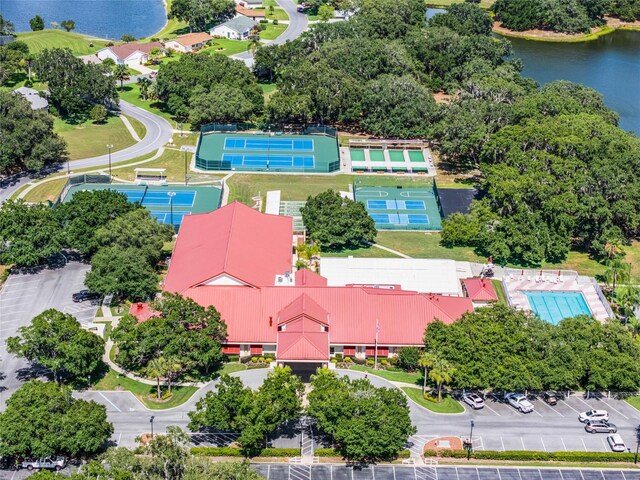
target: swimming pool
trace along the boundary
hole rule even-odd
[[[542,319],[556,325],[560,320],[580,315],[592,315],[591,311],[582,293],[580,292],[561,292],[539,291],[523,291],[533,311]]]

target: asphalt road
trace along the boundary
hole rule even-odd
[[[280,7],[285,10],[289,17],[289,23],[287,28],[282,34],[272,41],[265,44],[270,44],[281,45],[298,37],[307,29],[308,23],[308,16],[297,11],[297,4],[292,0],[276,0]],[[247,51],[232,56],[232,58],[243,60],[247,66],[253,66],[253,52]]]
[[[146,135],[141,141],[132,146],[111,154],[112,163],[120,162],[135,158],[155,151],[168,142],[172,135],[172,127],[169,122],[161,117],[121,100],[120,105],[120,111],[124,114],[136,119],[146,126]],[[0,204],[12,196],[16,190],[36,177],[23,175],[0,179]],[[105,143],[105,155],[70,161],[69,166],[70,170],[93,167],[99,167],[108,165],[109,158]],[[67,168],[66,163],[59,165],[58,170],[63,170]],[[35,175],[45,176],[53,172],[46,172]]]
[[[11,275],[0,292],[0,371],[5,378],[0,380],[0,409],[4,408],[5,402],[24,380],[37,373],[30,368],[28,362],[8,354],[6,350],[6,339],[17,334],[18,328],[29,324],[32,318],[50,308],[55,308],[63,312],[72,314],[82,323],[88,323],[94,318],[97,310],[97,303],[86,302],[74,303],[71,298],[73,293],[84,288],[84,277],[90,266],[79,262],[69,262],[65,266],[57,268],[45,268],[34,273],[20,273]],[[60,258],[62,265],[65,259]]]

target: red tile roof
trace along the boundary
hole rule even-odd
[[[213,212],[185,216],[182,223],[170,264],[164,287],[166,291],[181,293],[188,289],[225,274],[251,286],[274,285],[276,275],[291,271],[292,245],[292,217],[263,214],[238,202],[234,202]]]
[[[405,291],[344,287],[265,287],[257,289],[229,286],[200,286],[186,290],[183,294],[204,306],[214,305],[228,325],[228,343],[249,343],[274,344],[277,340],[278,318],[284,315],[283,310],[290,315],[295,309],[286,309],[304,293],[327,314],[331,344],[374,344],[376,319],[380,325],[379,343],[387,345],[421,345],[426,325],[437,319],[450,324],[466,312],[473,311],[470,298],[431,295]],[[314,316],[320,316],[319,312],[310,308]]]
[[[468,297],[472,300],[477,301],[497,301],[498,299],[497,294],[490,279],[480,278],[468,278],[463,280],[463,284],[467,292]]]
[[[236,12],[239,14],[249,17],[254,17],[256,18],[261,17],[265,17],[266,19],[266,12],[263,10],[257,10],[244,7],[240,5],[236,5]]]
[[[295,285],[298,286],[315,286],[313,287],[327,286],[327,279],[312,271],[307,269],[303,269],[295,272]]]
[[[149,303],[144,303],[138,302],[134,303],[130,306],[129,313],[133,315],[137,318],[139,322],[143,322],[157,315],[157,312],[151,309]]]
[[[153,42],[140,44],[133,42],[125,43],[120,45],[116,45],[108,47],[119,59],[124,60],[136,51],[140,51],[147,54],[154,48],[164,49],[163,45],[159,42]]]
[[[207,42],[213,39],[208,33],[204,32],[196,32],[178,36],[174,40],[178,43],[184,46],[191,46]]]

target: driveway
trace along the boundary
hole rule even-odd
[[[280,7],[284,9],[289,17],[289,22],[286,30],[279,36],[266,44],[280,45],[297,38],[308,28],[308,16],[297,11],[297,4],[292,0],[276,0]],[[231,58],[243,60],[247,66],[251,67],[254,64],[253,53],[248,51],[231,56]]]
[[[4,377],[0,382],[0,408],[4,408],[5,402],[10,396],[24,381],[37,372],[32,371],[28,362],[8,354],[6,350],[6,339],[17,334],[18,328],[30,324],[32,318],[50,308],[55,308],[66,313],[71,313],[82,323],[88,323],[94,318],[97,310],[97,303],[86,302],[75,304],[71,298],[73,293],[84,288],[84,279],[90,265],[74,261],[55,269],[47,268],[31,273],[20,273],[11,275],[0,292],[0,345],[1,371]]]
[[[135,158],[155,151],[168,142],[172,135],[172,127],[170,123],[161,117],[121,100],[120,105],[120,111],[124,114],[136,119],[146,126],[146,135],[141,141],[129,147],[111,154],[112,163],[120,162]],[[36,177],[26,174],[0,179],[0,204],[12,196],[16,190]],[[69,161],[70,170],[93,167],[108,166],[108,152],[103,155],[89,158]],[[66,169],[66,163],[58,165],[58,170]],[[105,140],[105,153],[107,151]],[[53,173],[49,171],[45,175]]]

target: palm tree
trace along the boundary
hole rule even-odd
[[[260,46],[260,44],[259,35],[256,34],[249,37],[249,43],[247,49],[253,54],[255,54],[255,52]]]
[[[441,401],[441,395],[442,387],[445,383],[449,383],[452,379],[455,372],[455,368],[447,361],[441,358],[438,358],[432,367],[429,373],[430,378],[436,383],[438,392],[438,403],[442,402]]]
[[[419,366],[423,368],[423,380],[422,393],[424,397],[426,390],[427,370],[435,365],[438,359],[436,355],[430,352],[423,352],[419,358],[418,361]]]
[[[148,364],[146,368],[146,372],[147,376],[157,379],[157,399],[160,400],[161,399],[160,378],[166,376],[168,368],[167,362],[163,357],[159,357],[151,360]]]
[[[180,373],[183,369],[183,365],[178,358],[172,357],[166,360],[166,366],[167,368],[166,373],[168,388],[168,393],[171,394],[172,382],[178,377]]]
[[[623,247],[622,243],[618,240],[613,240],[606,243],[604,247],[604,250],[607,255],[607,258],[611,260],[612,259],[622,254],[623,252]]]
[[[139,77],[137,81],[140,91],[140,95],[142,99],[147,100],[148,98],[149,89],[152,83],[150,79],[146,77]]]
[[[640,319],[634,316],[628,318],[627,327],[630,331],[635,339],[637,340],[640,335]]]
[[[633,317],[635,317],[635,310],[638,305],[640,305],[640,288],[633,286],[626,286],[628,287],[620,288],[615,294],[615,301],[618,306],[618,313],[626,319],[627,321]]]
[[[113,74],[116,79],[120,81],[121,85],[121,90],[123,87],[123,83],[124,81],[130,79],[129,74],[127,66],[123,64],[120,64],[116,66],[116,67]]]
[[[607,262],[608,269],[605,272],[605,277],[607,281],[611,283],[612,287],[612,294],[616,295],[615,294],[615,290],[617,282],[621,282],[623,283],[629,280],[630,276],[630,264],[624,261],[620,258],[613,258]]]

